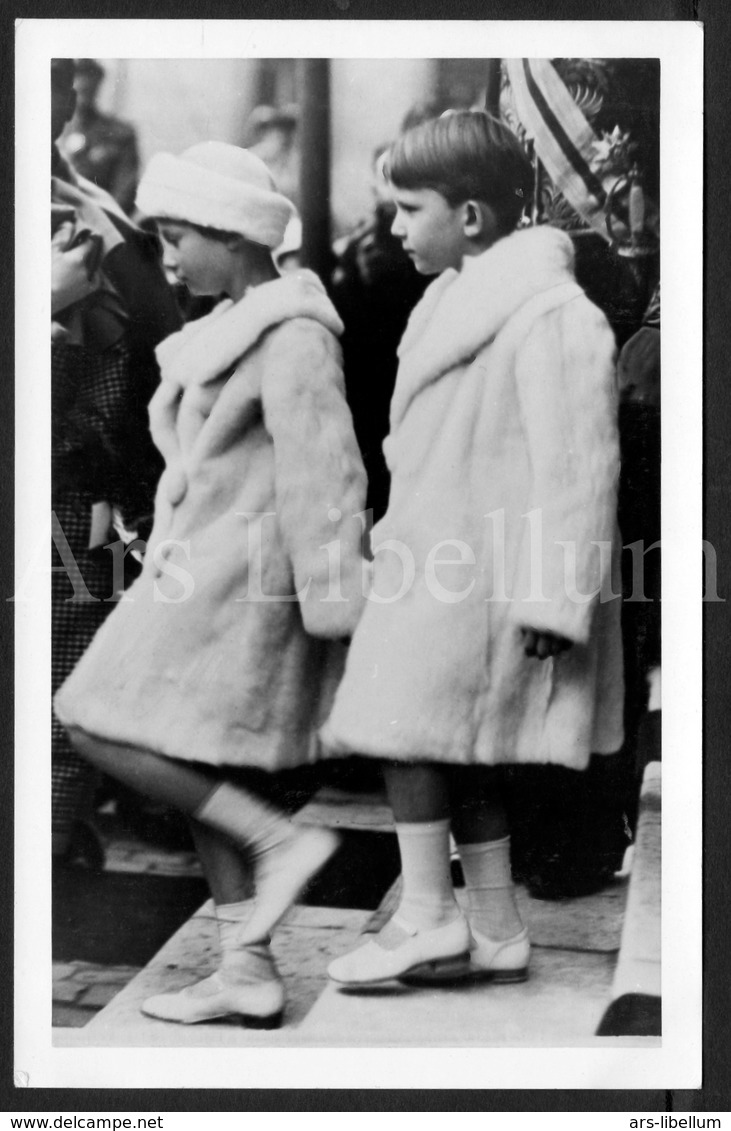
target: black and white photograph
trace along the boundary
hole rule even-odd
[[[18,506],[16,517],[16,1079],[34,1087],[372,1087],[382,1071],[398,1087],[696,1088],[701,1082],[701,608],[719,597],[714,546],[703,542],[703,593],[686,547],[701,543],[702,29],[691,22],[108,20],[20,20],[16,29]],[[51,256],[46,232],[48,148],[51,166]]]

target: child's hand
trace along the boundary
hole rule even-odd
[[[541,660],[560,654],[572,647],[572,641],[560,635],[548,632],[539,632],[533,629],[521,628],[525,653],[529,657],[536,657]]]

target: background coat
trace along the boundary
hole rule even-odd
[[[621,745],[623,696],[619,600],[593,596],[600,587],[608,597],[618,550],[615,519],[618,454],[613,335],[605,318],[573,281],[571,240],[558,230],[543,228],[513,233],[479,256],[467,259],[460,273],[448,269],[431,286],[413,314],[400,347],[400,363],[385,451],[393,479],[387,515],[373,528],[373,589],[351,646],[345,675],[323,737],[332,753],[359,752],[389,758],[463,763],[552,762],[583,769],[591,752],[613,752]],[[542,662],[524,655],[520,626],[561,634],[575,643],[568,653]]]
[[[275,771],[316,757],[316,728],[329,707],[345,654],[340,638],[351,635],[362,606],[361,521],[352,517],[364,507],[365,478],[344,396],[336,335],[343,327],[315,275],[305,272],[253,288],[237,305],[229,301],[165,341],[157,350],[163,378],[150,406],[151,431],[167,462],[156,498],[155,522],[140,579],[129,589],[55,699],[60,719],[104,738],[149,749],[168,756],[218,764],[245,764]],[[336,540],[341,558],[340,576],[333,585],[332,562]]]

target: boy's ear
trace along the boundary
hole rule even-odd
[[[471,241],[476,248],[486,248],[492,245],[499,237],[498,221],[495,213],[491,206],[484,201],[468,200],[463,204],[463,230],[465,237]]]
[[[485,218],[481,204],[474,200],[467,200],[463,206],[463,229],[465,236],[471,239],[479,239],[483,234],[485,226]]]

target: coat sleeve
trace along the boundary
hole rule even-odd
[[[520,626],[559,634],[578,644],[588,642],[594,611],[599,599],[612,599],[612,562],[616,552],[616,498],[619,464],[614,336],[603,314],[582,295],[538,318],[519,346],[516,355],[516,382],[520,413],[530,461],[531,489],[519,555],[511,617]]]
[[[279,524],[292,565],[306,630],[316,636],[336,638],[351,635],[364,605],[362,545],[366,479],[345,394],[337,339],[316,321],[298,318],[279,327],[269,338],[263,367],[262,400],[265,425],[274,444],[276,505]]]

